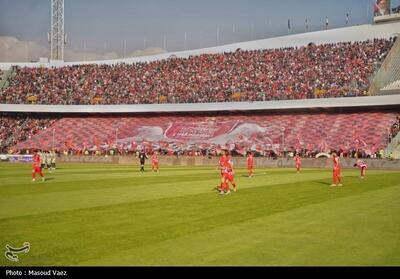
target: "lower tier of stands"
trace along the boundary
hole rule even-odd
[[[398,113],[394,112],[318,113],[304,113],[256,114],[242,113],[210,116],[198,115],[141,115],[60,117],[56,119],[38,120],[30,119],[25,125],[29,127],[30,122],[42,123],[42,127],[23,140],[8,148],[15,152],[26,149],[55,149],[61,152],[68,150],[77,153],[88,151],[93,152],[115,149],[120,152],[133,152],[139,149],[158,150],[172,154],[177,152],[200,151],[214,152],[225,148],[243,155],[248,149],[264,154],[279,154],[284,150],[290,151],[325,152],[342,150],[347,153],[359,150],[366,154],[373,154],[386,147],[393,126],[399,121]],[[3,121],[8,117],[2,117]]]

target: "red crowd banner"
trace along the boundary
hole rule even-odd
[[[388,129],[396,120],[396,113],[370,113],[356,113],[338,114],[334,113],[296,114],[235,115],[210,117],[198,116],[143,116],[87,117],[83,118],[73,117],[64,117],[54,122],[51,126],[28,139],[12,147],[13,150],[34,149],[54,149],[62,151],[66,149],[79,150],[105,150],[113,148],[133,151],[144,148],[155,150],[163,149],[172,152],[176,151],[217,150],[225,149],[234,150],[241,154],[247,150],[260,151],[273,151],[277,153],[283,150],[293,150],[312,149],[316,151],[337,150],[341,149],[352,150],[362,149],[369,153],[374,153],[387,145]]]

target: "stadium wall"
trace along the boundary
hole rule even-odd
[[[97,163],[120,164],[125,164],[134,166],[135,168],[139,166],[138,158],[134,156],[110,156],[106,157],[102,156],[61,156],[58,161],[62,163]],[[160,165],[161,171],[163,166],[218,166],[218,159],[220,158],[214,157],[209,158],[201,156],[199,157],[192,157],[184,156],[180,157],[172,156],[160,156]],[[283,158],[273,159],[262,157],[258,157],[254,158],[254,168],[294,168],[295,164],[292,158]],[[376,159],[363,159],[367,164],[369,169],[390,170],[400,170],[400,160]],[[332,168],[332,158],[302,158],[302,168]],[[357,159],[353,158],[341,158],[341,164],[344,169],[354,169],[353,166]],[[246,167],[247,165],[246,157],[233,157],[234,165],[238,167]],[[149,159],[146,164],[148,171],[151,167]]]
[[[237,110],[242,111],[273,110],[302,109],[331,108],[352,108],[390,106],[400,106],[400,95],[385,95],[383,96],[349,97],[339,98],[304,99],[300,100],[270,101],[248,102],[203,103],[175,104],[152,104],[130,105],[28,105],[6,104],[0,104],[0,112],[14,112],[37,113],[55,113],[59,114],[72,113],[152,113],[175,112],[204,112],[227,111]]]

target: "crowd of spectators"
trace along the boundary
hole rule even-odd
[[[27,117],[23,115],[12,116],[2,115],[0,118],[0,152],[7,152],[9,148],[15,145],[19,142],[24,141],[30,138],[34,135],[39,131],[47,128],[53,123],[54,119],[44,118],[33,118]]]
[[[365,149],[359,148],[357,149],[353,149],[345,150],[341,149],[335,150],[331,150],[328,152],[323,152],[324,153],[330,153],[328,154],[336,153],[339,157],[344,158],[363,158],[380,159],[384,158],[384,151],[383,149],[379,150],[377,150],[373,153],[368,153]],[[303,149],[305,150],[293,151],[289,151],[287,155],[284,157],[292,157],[296,154],[299,154],[300,157],[307,158],[314,158],[323,151],[319,150],[311,150]]]
[[[156,150],[162,155],[177,156],[217,156],[220,151],[224,148],[228,148],[234,156],[243,156],[247,151],[234,144],[223,146],[213,144],[206,146],[198,145],[200,146],[192,145],[190,147],[183,145],[180,148],[173,142],[163,146],[158,143],[138,143],[136,146],[131,143],[116,143],[112,141],[109,145],[103,142],[96,146],[77,145],[73,148],[66,146],[57,149],[57,152],[78,155],[131,155],[140,150],[145,149],[147,153]],[[27,150],[18,150],[13,147],[18,143],[28,140],[40,131],[46,129],[52,125],[58,118],[42,116],[32,116],[21,114],[4,114],[0,116],[0,153],[25,153]],[[296,153],[305,158],[314,158],[318,153],[325,152],[336,152],[340,157],[357,158],[384,158],[384,150],[374,150],[372,154],[369,150],[353,146],[347,149],[330,150],[330,151],[319,149],[323,147],[315,147],[312,149],[308,149],[304,146],[300,147],[289,146],[282,151],[281,150],[257,148],[254,152],[259,156],[271,158],[286,157],[293,157]],[[398,115],[392,126],[388,129],[390,132],[390,137],[386,143],[387,143],[400,132],[400,115]]]
[[[347,42],[317,45],[311,43],[306,46],[275,49],[253,50],[243,50],[239,49],[234,52],[215,54],[204,54],[187,58],[174,58],[146,63],[106,65],[93,64],[69,66],[58,68],[16,68],[16,74],[10,81],[10,85],[0,93],[0,103],[24,104],[28,103],[73,105],[96,104],[142,104],[165,103],[192,103],[242,101],[258,101],[353,96],[363,96],[367,94],[368,88],[376,66],[384,59],[394,42],[394,39],[376,39],[360,42]]]
[[[368,153],[363,149],[339,150],[332,150],[325,152],[317,149],[311,150],[305,149],[297,150],[294,148],[289,148],[284,152],[269,150],[251,150],[256,157],[264,157],[269,159],[288,158],[292,158],[297,154],[303,158],[316,158],[317,154],[324,153],[332,154],[333,152],[337,154],[342,158],[361,158],[380,159],[384,158],[384,150],[378,150],[372,154]],[[55,150],[64,155],[89,156],[135,156],[139,151],[139,149],[132,150],[123,146],[119,146],[117,147],[113,147],[101,148],[96,150],[90,149],[69,149]],[[160,148],[158,149],[145,148],[144,151],[148,154],[155,152],[163,156],[174,156],[178,158],[183,156],[190,157],[206,157],[210,158],[222,155],[222,149],[208,149],[186,150],[177,150],[173,151]],[[229,150],[230,154],[235,157],[242,157],[246,155],[236,150]],[[22,153],[27,153],[23,151]]]

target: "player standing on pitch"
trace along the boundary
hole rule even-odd
[[[41,159],[39,154],[37,153],[39,152],[35,152],[32,159],[33,160],[32,169],[32,180],[34,183],[36,176],[36,174],[39,174],[42,178],[43,183],[45,180],[45,178],[42,171],[41,164]]]
[[[45,151],[44,154],[45,163],[46,169],[48,169],[51,173],[51,156],[50,151]]]
[[[221,189],[220,194],[220,195],[225,194],[229,194],[231,193],[229,185],[230,183],[233,187],[233,191],[236,192],[237,190],[236,181],[235,183],[234,176],[233,163],[232,159],[229,154],[227,154],[226,157],[223,168],[223,189]],[[227,150],[226,153],[228,153],[229,152]]]
[[[159,158],[157,152],[154,152],[151,158],[152,162],[152,171],[154,172],[158,172],[159,170]]]
[[[297,173],[300,173],[301,165],[301,159],[299,155],[297,153],[296,156],[294,158],[296,169]]]
[[[224,149],[219,160],[219,166],[218,166],[220,170],[220,184],[219,189],[217,185],[216,189],[220,192],[224,192],[225,187],[224,176],[224,169],[225,163],[227,159]]]
[[[342,184],[341,173],[341,169],[339,157],[334,153],[332,154],[333,158],[333,184],[330,186],[343,186]]]
[[[44,152],[41,150],[40,149],[37,153],[40,159],[40,165],[41,169],[44,169],[45,165],[45,163]]]
[[[56,169],[56,158],[57,156],[55,150],[52,150],[51,153],[51,171]]]
[[[254,157],[251,151],[250,150],[247,154],[247,163],[248,177],[253,177],[254,158]]]
[[[353,166],[355,167],[359,167],[361,172],[360,174],[360,178],[363,179],[364,179],[366,174],[367,164],[363,161],[359,159]]]
[[[139,154],[139,159],[141,168],[140,169],[141,173],[142,172],[146,171],[144,170],[145,160],[148,159],[148,158],[144,150],[142,150]]]

